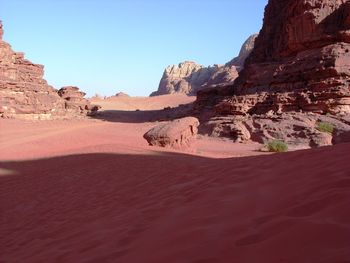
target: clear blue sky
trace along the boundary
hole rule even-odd
[[[25,52],[27,58],[36,63],[45,65],[45,77],[56,89],[66,85],[77,85],[90,96],[94,94],[111,95],[119,91],[123,91],[134,96],[148,95],[158,87],[159,81],[166,66],[188,60],[193,60],[203,65],[222,64],[228,61],[238,54],[241,44],[250,34],[258,32],[262,26],[263,11],[268,0],[114,0],[0,0],[0,18],[4,24],[4,40],[10,43],[15,50]]]

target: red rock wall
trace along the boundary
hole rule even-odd
[[[24,54],[15,52],[12,50],[10,45],[1,40],[0,43],[0,114],[4,117],[26,116],[29,117],[30,115],[35,118],[50,118],[56,115],[64,115],[65,105],[64,107],[64,102],[58,95],[55,89],[49,85],[47,83],[43,78],[44,73],[43,66],[41,65],[34,64],[24,58]]]
[[[244,43],[241,48],[239,55],[224,65],[217,65],[205,67],[194,62],[186,61],[177,65],[173,65],[166,68],[164,72],[157,91],[153,92],[150,96],[156,96],[168,94],[179,93],[190,95],[194,95],[199,91],[208,87],[219,86],[233,84],[234,80],[238,77],[238,72],[242,69],[244,62],[254,47],[254,43],[257,36],[255,33],[249,37]]]
[[[266,8],[263,27],[256,41],[255,47],[249,60],[249,64],[276,60],[294,55],[299,52],[315,48],[319,48],[337,42],[349,42],[350,38],[349,33],[345,31],[349,29],[348,20],[350,4],[343,0],[270,0]]]
[[[13,51],[10,45],[2,40],[3,31],[1,21],[0,24],[0,112],[0,117],[9,117],[31,119],[48,119],[64,117],[76,115],[85,115],[97,110],[98,108],[91,106],[89,102],[82,97],[86,94],[75,90],[75,100],[71,99],[61,98],[56,90],[43,79],[44,73],[44,66],[32,63],[24,58],[24,53]]]
[[[270,0],[265,10],[263,27],[256,41],[254,49],[246,61],[244,69],[231,89],[232,96],[223,99],[216,107],[217,114],[228,114],[265,113],[269,111],[279,112],[294,111],[309,111],[321,113],[350,113],[350,93],[349,89],[350,75],[350,2],[343,0]]]

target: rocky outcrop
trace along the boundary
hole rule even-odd
[[[90,114],[90,115],[97,111],[100,107],[101,106],[93,105],[86,99],[83,97],[86,95],[84,92],[80,91],[78,87],[72,86],[65,86],[67,87],[63,87],[59,90],[58,91],[58,95],[65,100],[65,108],[67,112],[73,113]]]
[[[221,68],[219,65],[209,66],[211,67],[205,67],[194,62],[190,61],[185,61],[185,62],[175,65],[167,67],[164,72],[157,91],[151,94],[151,96],[163,95],[168,94],[181,93],[190,95],[194,95],[210,78],[212,76]],[[237,78],[237,72],[234,68],[234,74]]]
[[[173,65],[166,68],[164,72],[157,91],[150,95],[153,96],[177,93],[182,93],[190,95],[195,95],[197,91],[209,86],[227,84],[232,84],[238,76],[238,73],[243,67],[244,62],[254,46],[254,42],[257,35],[252,35],[242,46],[239,56],[224,65],[217,65],[205,67],[194,62],[188,61],[181,63],[178,65]]]
[[[82,105],[83,101],[79,100],[77,107],[73,107],[73,100],[69,102],[65,99],[61,98],[58,92],[43,79],[44,71],[44,66],[35,64],[24,58],[24,53],[13,51],[10,45],[2,40],[3,30],[0,22],[0,117],[32,119],[49,119],[85,115],[92,112],[97,109],[87,105]],[[84,109],[89,108],[88,111]]]
[[[238,69],[243,69],[244,65],[245,62],[248,57],[254,48],[256,37],[257,39],[258,34],[253,34],[246,40],[242,46],[238,56],[226,64],[226,66],[235,66],[240,68]]]
[[[246,61],[245,66],[231,90],[232,96],[223,100],[216,107],[216,112],[222,114],[263,114],[270,111],[277,113],[283,112],[296,111],[337,114],[350,112],[350,92],[349,88],[350,74],[350,2],[338,0],[331,1],[311,0],[270,0],[265,12],[264,25],[255,43],[255,47],[251,54]]]
[[[321,115],[313,113],[284,113],[280,115],[272,115],[268,114],[248,116],[217,116],[204,123],[201,128],[201,132],[214,137],[223,137],[230,138],[236,142],[246,142],[250,140],[264,144],[276,139],[284,142],[288,144],[290,149],[299,149],[324,146],[345,142],[350,142],[350,122],[342,117]],[[321,131],[318,126],[322,122],[330,125],[335,128],[332,133]]]
[[[131,97],[129,95],[123,92],[119,92],[115,94],[115,97]]]
[[[51,118],[52,115],[64,115],[64,102],[58,95],[55,89],[49,85],[47,83],[43,78],[44,72],[42,65],[34,64],[24,58],[24,53],[14,52],[9,44],[4,42],[1,37],[0,42],[0,115],[4,117],[23,116],[23,117],[31,115],[34,118]],[[3,32],[2,27],[1,25],[0,35],[2,38]]]
[[[214,136],[225,136],[237,141],[251,140],[265,142],[270,139],[281,139],[290,144],[301,145],[308,147],[327,145],[349,140],[350,123],[346,119],[350,113],[350,2],[338,0],[331,1],[311,0],[270,0],[265,10],[265,16],[262,30],[256,40],[254,49],[246,60],[244,67],[233,85],[199,91],[195,105],[195,110],[210,121],[202,121],[205,132]],[[316,124],[319,120],[324,118],[335,126],[337,132],[331,135],[320,132],[316,129]]]
[[[153,128],[144,135],[144,137],[151,146],[170,147],[178,149],[181,149],[190,147],[196,138],[198,129],[199,123],[198,119],[191,117],[185,117],[187,118],[177,119],[170,122],[160,124]]]

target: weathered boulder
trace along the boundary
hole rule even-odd
[[[151,146],[170,147],[179,149],[184,148],[188,148],[195,141],[198,130],[199,122],[197,118],[191,117],[186,117],[181,119],[177,119],[170,122],[160,124],[156,126],[146,133],[143,136]]]
[[[238,76],[238,72],[243,68],[244,62],[250,53],[254,46],[254,42],[257,36],[258,35],[251,35],[243,45],[239,54],[240,55],[224,65],[217,65],[206,67],[191,61],[186,61],[177,65],[173,65],[166,68],[164,72],[157,91],[152,93],[151,96],[163,95],[167,94],[180,93],[191,95],[195,95],[197,92],[205,87],[225,84],[232,84]]]

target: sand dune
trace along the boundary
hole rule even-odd
[[[350,258],[350,213],[348,208],[350,204],[350,164],[348,160],[349,143],[332,147],[275,155],[226,159],[214,159],[175,153],[141,154],[82,154],[27,161],[3,162],[1,167],[13,173],[0,177],[1,187],[0,197],[2,214],[0,262],[271,262],[348,262]]]
[[[187,152],[181,152],[149,146],[141,135],[157,123],[144,121],[144,112],[118,110],[118,104],[111,104],[114,116],[110,121],[95,119],[34,122],[11,120],[1,120],[0,139],[0,220],[0,262],[12,263],[65,262],[99,262],[199,263],[218,262],[261,263],[294,262],[303,263],[341,263],[350,262],[350,164],[348,156],[350,144],[281,154],[263,154],[258,151],[259,145],[251,144],[234,144],[228,141],[199,137],[197,147]],[[152,107],[153,114],[160,113]]]

